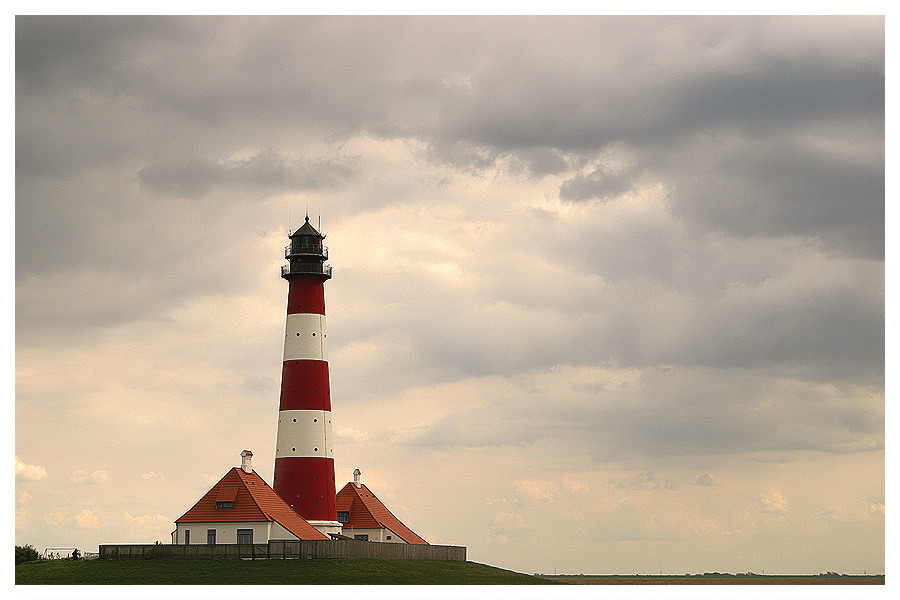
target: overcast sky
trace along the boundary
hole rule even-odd
[[[153,18],[21,17],[16,19],[15,385],[16,543],[97,550],[98,543],[167,541],[177,519],[250,448],[259,474],[272,483],[287,284],[279,277],[287,231],[309,218],[326,233],[334,274],[326,289],[338,487],[360,467],[363,481],[409,526],[432,543],[466,545],[470,560],[526,572],[612,573],[761,572],[767,573],[884,572],[884,204],[884,19],[880,17],[570,18]]]

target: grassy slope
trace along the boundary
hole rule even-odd
[[[441,584],[445,585],[476,584],[548,584],[546,580],[477,563],[453,561],[363,559],[325,560],[281,560],[261,561],[227,560],[150,559],[146,560],[92,560],[70,561],[66,560],[44,561],[15,565],[15,584],[253,584]]]

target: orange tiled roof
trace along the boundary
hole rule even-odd
[[[349,521],[343,525],[345,534],[348,529],[360,529],[387,528],[410,544],[429,544],[425,540],[416,534],[391,513],[379,499],[362,483],[358,488],[351,482],[345,485],[336,496],[336,510],[349,512]]]
[[[300,539],[330,539],[325,535],[316,529],[296,513],[274,491],[255,471],[247,473],[238,467],[234,467],[216,484],[189,510],[174,522],[176,523],[197,522],[251,522],[272,521],[277,522]],[[215,509],[217,501],[234,501],[233,507]]]

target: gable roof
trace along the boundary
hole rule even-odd
[[[252,522],[275,521],[300,539],[308,540],[329,538],[311,525],[286,504],[256,472],[247,473],[238,467],[233,467],[187,512],[175,521],[175,523],[205,522]],[[234,502],[234,507],[216,509],[216,502]]]
[[[363,529],[386,528],[390,530],[406,542],[412,544],[428,544],[428,542],[416,534],[391,513],[379,499],[363,484],[358,487],[351,482],[345,485],[336,496],[336,510],[349,512],[349,520],[344,525],[344,530],[355,528]]]

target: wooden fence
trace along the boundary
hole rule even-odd
[[[353,540],[271,540],[262,544],[198,544],[192,545],[146,544],[100,545],[99,554],[100,559],[142,559],[166,557],[192,559],[331,559],[354,558],[413,559],[466,561],[466,547],[460,546],[384,543]]]

